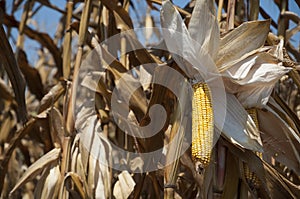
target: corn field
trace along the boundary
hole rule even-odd
[[[300,0],[188,0],[184,1],[166,0],[0,0],[0,198],[44,198],[89,198],[144,199],[233,198],[300,198]]]

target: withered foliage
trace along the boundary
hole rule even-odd
[[[242,0],[185,0],[185,6],[176,6],[169,0],[68,0],[60,2],[49,0],[0,0],[0,198],[178,198],[300,198],[300,75],[300,49],[295,39],[300,33],[300,15],[289,10],[300,10],[300,0],[280,0],[268,1],[280,15],[268,7],[263,7],[259,0],[246,1]],[[214,65],[224,84],[224,98],[217,99],[217,107],[227,106],[222,113],[214,109],[215,118],[223,117],[224,126],[215,122],[215,130],[218,135],[211,152],[212,159],[206,168],[201,168],[192,160],[190,148],[191,142],[191,106],[190,81],[195,71]],[[43,25],[35,14],[50,11],[61,18],[55,22],[49,14],[49,23],[55,23],[56,31],[39,31]],[[190,55],[201,66],[194,68],[187,63]],[[249,109],[255,109],[257,118],[251,118],[248,114]],[[27,49],[28,43],[38,43],[38,49]],[[174,31],[184,35],[183,40],[177,40]],[[169,30],[167,38],[161,28]],[[171,85],[178,93],[163,85]],[[179,47],[178,51],[172,52],[174,46]],[[170,70],[181,76],[170,75]]]

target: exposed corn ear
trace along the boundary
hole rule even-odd
[[[244,163],[243,165],[244,169],[244,172],[245,178],[248,183],[250,187],[258,187],[260,185],[260,181],[256,174],[249,169],[248,165]],[[248,109],[247,111],[253,120],[259,130],[259,126],[257,114],[257,110],[254,108],[250,108],[252,109]],[[255,152],[255,153],[258,157],[262,159],[262,153],[260,152]]]
[[[191,149],[192,153],[192,157],[194,161],[199,161],[202,167],[206,167],[209,163],[211,158],[211,151],[213,147],[213,130],[214,126],[213,121],[214,120],[213,115],[213,111],[211,97],[211,93],[209,89],[207,84],[201,82],[193,85],[193,89],[194,93],[192,101],[192,147]]]

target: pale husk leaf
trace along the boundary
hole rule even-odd
[[[270,54],[265,52],[261,52],[250,56],[234,65],[223,73],[224,77],[231,79],[228,81],[224,81],[227,83],[226,86],[232,93],[236,93],[236,95],[242,105],[247,108],[256,107],[261,107],[265,106],[269,99],[269,97],[277,80],[279,80],[283,75],[291,70],[290,68],[283,67],[281,63],[274,57]]]
[[[161,14],[161,18],[162,34],[168,49],[172,53],[172,57],[181,68],[189,77],[193,77],[196,72],[193,67],[189,66],[185,60],[188,60],[192,65],[198,65],[193,63],[197,63],[196,52],[193,46],[197,44],[192,42],[191,37],[180,15],[176,9],[171,2],[168,0],[162,2]]]
[[[134,189],[135,184],[136,184],[131,176],[128,171],[124,170],[126,171],[121,171],[123,172],[118,175],[119,180],[116,183],[113,190],[113,194],[116,199],[124,199],[128,198],[131,193]]]
[[[50,169],[48,174],[44,180],[39,182],[42,183],[43,188],[40,193],[35,192],[35,196],[36,198],[51,199],[57,197],[59,185],[60,185],[60,181],[61,175],[59,167],[59,165],[56,165]]]
[[[89,190],[89,193],[96,193],[95,198],[105,198],[109,197],[111,191],[110,187],[111,181],[111,170],[109,169],[111,153],[111,149],[109,145],[102,133],[101,127],[96,115],[93,112],[93,103],[89,102],[91,103],[86,103],[84,108],[80,111],[78,115],[78,119],[75,124],[77,131],[81,133],[80,135],[79,146],[81,157],[82,165],[87,177],[87,181]]]
[[[243,107],[239,102],[233,94],[227,94],[226,97],[227,101],[226,106],[226,115],[223,128],[219,128],[218,123],[215,124],[217,128],[216,130],[221,131],[225,136],[228,139],[232,142],[243,148],[256,151],[262,151],[262,143],[260,137],[259,132],[252,119],[248,114]],[[222,100],[220,98],[220,103]]]
[[[190,20],[188,29],[190,33],[192,39],[193,39],[199,43],[199,47],[203,48],[204,49],[209,53],[212,58],[215,58],[218,51],[219,43],[220,32],[219,31],[219,27],[215,14],[213,4],[214,3],[210,0],[197,0]],[[201,50],[196,48],[196,52],[198,52]]]
[[[231,66],[236,63],[236,59],[237,60],[244,56],[244,58],[249,56],[249,53],[263,46],[269,32],[270,20],[264,21],[256,21],[246,22],[234,29],[223,37],[220,41],[219,51],[218,54],[216,64],[218,66],[219,70],[223,71]]]

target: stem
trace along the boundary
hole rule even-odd
[[[219,0],[218,7],[217,18],[218,22],[220,22],[222,17],[222,12],[224,0]]]
[[[260,1],[258,0],[252,0],[250,6],[250,14],[249,18],[251,21],[256,20],[258,19],[259,11],[259,7]]]
[[[235,10],[235,0],[228,0],[227,16],[227,30],[230,30],[234,28],[234,24]]]

